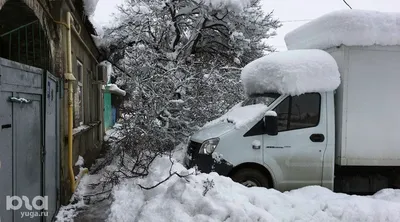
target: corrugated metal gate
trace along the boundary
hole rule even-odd
[[[1,221],[51,221],[58,207],[59,167],[59,111],[58,80],[49,73],[43,70],[0,58],[0,199],[0,215]],[[34,196],[48,196],[48,217],[39,217],[41,211],[30,210],[25,207],[26,201],[22,205],[21,210],[7,210],[6,196],[27,197],[31,206]],[[35,216],[25,216],[21,218],[23,211]],[[17,206],[18,202],[14,201],[12,206]],[[40,201],[35,204],[40,205]]]

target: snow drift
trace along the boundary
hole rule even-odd
[[[372,196],[353,196],[335,193],[325,188],[313,186],[282,193],[273,189],[257,188],[248,188],[234,182],[229,178],[221,176],[215,173],[207,174],[200,174],[193,169],[187,169],[173,159],[174,163],[172,167],[169,157],[160,157],[155,160],[149,170],[150,174],[144,178],[135,178],[124,180],[121,184],[114,187],[112,193],[114,197],[104,204],[85,205],[84,196],[103,192],[102,186],[94,187],[90,185],[106,180],[110,173],[119,170],[117,158],[108,166],[103,169],[97,174],[87,175],[83,177],[74,195],[77,201],[61,208],[57,216],[57,221],[91,221],[128,222],[132,221],[151,222],[171,222],[225,221],[229,222],[238,221],[301,221],[346,221],[351,222],[356,221],[371,222],[380,221],[397,222],[400,217],[400,190],[384,189]],[[168,180],[155,188],[148,190],[142,189],[138,186],[151,187],[168,177],[170,172],[188,176],[184,179],[174,175]],[[181,162],[186,150],[181,147],[174,154]]]
[[[340,75],[337,64],[333,57],[326,52],[316,49],[310,49],[308,50],[292,50],[281,52],[273,53],[255,60],[244,67],[241,74],[241,78],[245,91],[247,95],[266,93],[271,92],[283,94],[298,95],[310,92],[323,92],[336,90],[340,83]]]
[[[285,41],[288,49],[327,49],[333,47],[342,45],[353,46],[363,46],[380,45],[384,46],[391,45],[400,45],[400,13],[387,13],[375,11],[356,10],[343,10],[332,12],[303,25],[289,33],[285,37]]]
[[[215,173],[207,174],[192,175],[187,177],[188,181],[184,179],[174,176],[169,180],[154,189],[148,190],[141,189],[137,184],[150,187],[168,176],[171,163],[168,157],[156,159],[147,178],[126,181],[114,190],[115,200],[112,205],[108,221],[121,221],[162,222],[173,221],[177,222],[220,221],[332,221],[372,221],[398,221],[400,215],[399,190],[384,190],[372,197],[351,196],[343,194],[337,194],[325,188],[314,186],[283,193],[272,189],[258,188],[248,188],[234,182],[229,178],[220,176]],[[171,172],[179,172],[182,176],[193,172],[193,170],[188,170],[176,162]],[[397,195],[397,199],[388,199],[387,194]]]

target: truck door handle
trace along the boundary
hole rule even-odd
[[[323,134],[313,134],[310,136],[310,140],[313,142],[322,142],[326,139],[325,138]]]

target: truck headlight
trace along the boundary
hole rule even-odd
[[[219,138],[214,138],[212,139],[206,140],[202,145],[199,151],[199,154],[212,154],[216,148],[219,142]]]

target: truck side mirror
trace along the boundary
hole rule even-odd
[[[275,111],[269,111],[265,114],[264,119],[264,127],[267,135],[269,135],[274,136],[278,134],[278,120],[277,115]]]

